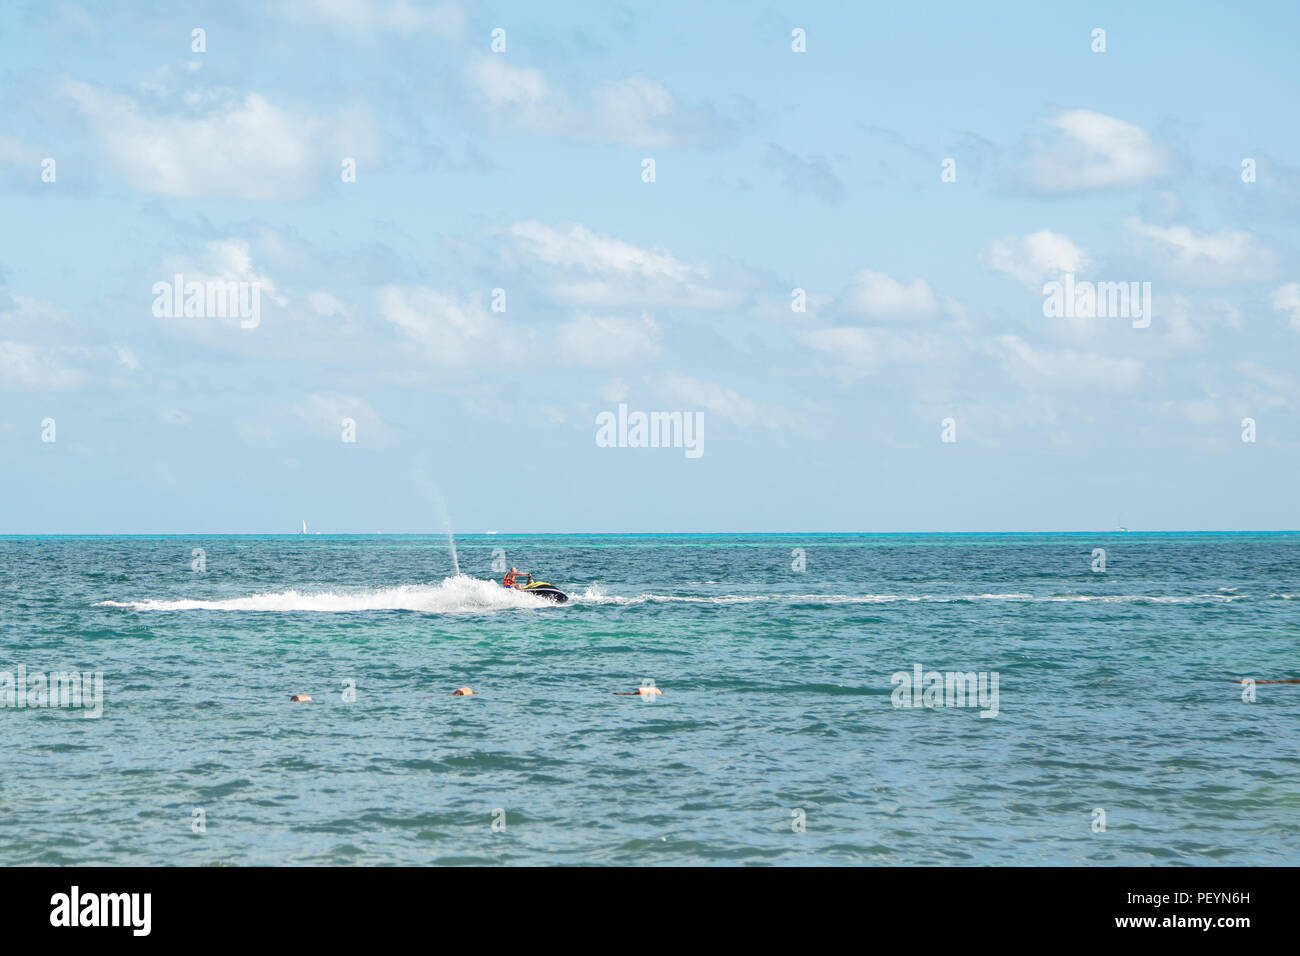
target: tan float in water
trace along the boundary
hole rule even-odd
[[[302,694],[296,694],[290,697],[290,702],[310,702],[314,699],[310,695]]]
[[[645,686],[633,691],[623,692],[612,692],[616,695],[629,696],[639,696],[646,697],[660,695],[664,694],[662,690],[653,686]]]
[[[471,688],[467,686],[456,689],[452,694],[452,696],[467,696],[474,695],[477,693]]]

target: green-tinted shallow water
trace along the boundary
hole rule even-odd
[[[1,708],[0,864],[752,863],[1300,864],[1300,685],[1261,685],[1250,704],[1232,678],[1300,677],[1300,534],[1064,535],[481,536],[457,539],[463,579],[448,580],[452,562],[444,539],[394,536],[0,538],[1,671],[103,671],[103,717],[89,720],[73,709]],[[998,673],[998,715],[981,719],[979,707],[895,709],[891,674],[922,668]],[[575,595],[565,607],[538,604],[489,583],[494,550]],[[616,695],[646,678],[666,691],[653,703]],[[1089,570],[1096,547],[1106,548],[1106,574]],[[206,571],[191,571],[194,547],[206,550]],[[792,571],[794,548],[805,550],[806,571]],[[1106,831],[1093,832],[1094,809],[1105,809]],[[805,811],[806,832],[793,832],[794,810]],[[311,693],[314,704],[289,704],[290,693]],[[204,811],[206,832],[192,831],[194,810]],[[505,831],[492,830],[495,809],[505,810]],[[448,696],[467,683],[482,697]]]

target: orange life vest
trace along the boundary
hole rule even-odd
[[[513,571],[508,571],[502,581],[504,587],[513,587],[515,582],[516,573]]]

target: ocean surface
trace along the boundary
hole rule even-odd
[[[74,707],[0,707],[0,864],[1130,864],[1300,864],[1300,685],[1260,684],[1249,702],[1238,680],[1300,677],[1300,534],[1095,534],[1057,535],[737,535],[457,536],[458,577],[445,536],[311,536],[0,537],[0,673],[102,672],[102,717]],[[895,676],[920,670],[997,676],[996,711],[939,692],[941,706],[898,707]],[[499,588],[502,559],[573,594],[563,607]],[[661,697],[619,696],[648,680],[664,691]],[[468,684],[479,696],[450,696]]]

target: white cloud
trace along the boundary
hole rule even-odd
[[[1068,349],[1036,349],[1015,335],[1005,334],[997,337],[992,349],[1001,359],[1004,367],[1010,377],[1021,384],[1034,389],[1074,389],[1118,393],[1131,392],[1140,382],[1142,361],[1129,357],[1118,358]]]
[[[553,90],[544,72],[539,69],[514,65],[501,54],[486,54],[473,59],[467,69],[470,85],[477,93],[482,102],[489,122],[541,134],[561,134],[574,125],[571,107],[562,93]]]
[[[46,389],[77,388],[88,380],[81,370],[64,366],[61,356],[86,356],[90,350],[67,344],[72,336],[67,316],[49,302],[23,295],[8,295],[0,289],[0,333],[8,338],[0,340],[0,388],[15,387]],[[11,307],[5,308],[6,300]]]
[[[606,308],[630,305],[642,307],[669,306],[703,309],[717,309],[737,306],[743,298],[739,294],[709,286],[710,269],[682,262],[664,249],[647,249],[613,237],[598,234],[579,224],[557,229],[535,221],[524,221],[506,230],[521,251],[542,263],[568,271],[587,274],[585,278],[567,278],[553,284],[552,292],[563,300],[591,307]]]
[[[1169,399],[1156,403],[1147,403],[1147,407],[1160,414],[1185,421],[1197,425],[1208,425],[1223,421],[1227,413],[1224,406],[1218,398],[1211,397],[1196,399]]]
[[[475,299],[462,300],[453,295],[432,288],[389,285],[377,291],[377,304],[380,317],[400,330],[406,338],[420,347],[423,360],[445,367],[459,367],[472,372],[481,367],[519,362],[531,352],[532,335],[511,326]]]
[[[500,55],[484,55],[473,61],[469,68],[470,78],[491,108],[515,107],[520,110],[520,117],[528,121],[527,125],[537,128],[550,126],[552,121],[558,117],[558,105],[542,70],[516,66]],[[536,115],[539,110],[546,110],[543,116]]]
[[[0,134],[0,162],[18,167],[29,167],[33,182],[38,179],[40,172],[39,162],[42,158],[36,150],[28,147],[11,138]]]
[[[184,96],[184,108],[171,113],[151,112],[131,97],[75,80],[65,80],[62,91],[92,125],[117,173],[133,188],[153,194],[178,197],[212,196],[251,199],[277,199],[299,197],[324,180],[326,171],[336,173],[342,155],[366,161],[375,156],[374,134],[367,116],[351,111],[329,118],[300,115],[274,104],[252,92],[241,97],[228,90],[192,91]]]
[[[805,158],[790,152],[775,144],[769,143],[764,158],[764,163],[767,167],[775,169],[782,174],[783,183],[788,189],[797,194],[812,193],[831,205],[839,205],[845,197],[845,187],[827,160],[820,156]]]
[[[1005,275],[1029,287],[1037,289],[1048,279],[1059,278],[1066,273],[1081,274],[1092,265],[1089,256],[1067,236],[1046,228],[1022,237],[1010,237],[994,240],[979,253],[978,260],[985,268]]]
[[[17,387],[41,389],[74,388],[84,383],[86,377],[80,372],[61,365],[55,357],[54,350],[40,349],[32,345],[11,341],[0,341],[0,387]]]
[[[256,288],[260,322],[265,322],[267,303],[273,303],[283,308],[289,300],[278,294],[275,280],[254,265],[250,242],[239,238],[226,238],[207,242],[198,257],[168,256],[162,263],[156,280],[172,285],[176,274],[182,275],[186,287],[192,282],[221,284],[246,283],[250,293]],[[229,336],[230,328],[239,326],[244,319],[233,307],[226,316],[207,316],[200,320],[180,315],[180,304],[175,304],[176,313],[159,319],[167,328],[180,329],[209,344],[234,341]]]
[[[1275,250],[1253,233],[1228,227],[1213,233],[1196,233],[1185,226],[1156,226],[1131,217],[1124,221],[1125,226],[1143,251],[1165,272],[1180,280],[1201,285],[1231,284],[1266,279],[1275,273],[1278,256]]]
[[[316,314],[325,318],[341,317],[350,319],[351,311],[342,301],[332,294],[324,291],[311,292],[307,297],[307,302]]]
[[[758,426],[769,428],[779,428],[778,417],[755,402],[718,383],[710,382],[670,373],[656,383],[656,389],[661,398],[671,406],[680,407],[686,411],[703,411],[731,421],[741,427]]]
[[[1232,364],[1231,369],[1237,376],[1201,384],[1201,396],[1192,398],[1178,398],[1142,404],[1156,413],[1198,425],[1226,426],[1226,435],[1234,435],[1243,417],[1255,417],[1265,412],[1292,406],[1298,383],[1293,376],[1249,360],[1241,360]]]
[[[792,307],[792,293],[775,295],[757,294],[749,311],[754,317],[767,321],[782,321],[809,322],[815,320],[821,312],[834,304],[834,297],[808,289],[804,289],[804,312],[796,312]]]
[[[593,93],[594,105],[591,118],[587,124],[592,138],[599,141],[634,147],[663,148],[701,142],[714,138],[728,123],[709,107],[682,108],[670,91],[658,82],[639,76],[632,76],[602,84]]]
[[[344,419],[350,419],[356,424],[356,441],[383,443],[387,441],[388,436],[386,427],[369,403],[364,399],[353,395],[335,392],[312,393],[301,401],[290,406],[290,411],[317,430],[336,439],[341,440]]]
[[[630,77],[622,80],[605,84],[596,93],[596,119],[605,137],[618,144],[631,146],[664,147],[672,145],[675,137],[672,126],[677,108],[672,94],[660,84],[643,77]]]
[[[657,324],[646,314],[637,319],[584,315],[575,318],[560,328],[558,340],[561,360],[571,364],[595,368],[611,368],[654,359],[660,354]]]
[[[567,230],[561,231],[535,221],[525,221],[512,226],[508,231],[525,250],[547,263],[599,273],[634,274],[653,279],[664,278],[677,282],[707,276],[707,271],[681,262],[665,250],[648,250],[612,237],[599,235],[578,224],[571,225]]]
[[[118,344],[114,344],[113,348],[119,364],[125,367],[131,371],[135,371],[139,369],[139,362],[132,349],[126,346]]]
[[[461,3],[444,0],[430,4],[417,4],[409,0],[306,0],[302,4],[289,3],[285,12],[296,13],[299,19],[316,18],[343,28],[346,32],[368,36],[383,31],[389,31],[407,34],[423,31],[446,37],[458,37],[465,28],[466,15]]]
[[[676,284],[639,279],[602,278],[559,282],[552,286],[551,292],[564,301],[591,308],[612,308],[626,306],[674,307],[703,310],[714,310],[730,308],[741,304],[742,298],[738,293],[710,288],[699,283]]]
[[[276,295],[276,285],[270,276],[254,268],[249,241],[236,238],[227,238],[206,243],[206,256],[195,270],[186,275],[186,280],[257,283],[264,294],[270,295],[280,306],[286,304],[286,300]]]
[[[1066,192],[1138,185],[1161,177],[1170,172],[1171,162],[1168,152],[1138,125],[1086,109],[1062,110],[1045,122],[1056,131],[1051,137],[1032,144],[1026,172],[1031,186],[1039,191]]]
[[[1167,305],[1162,304],[1157,325],[1167,332],[1169,338],[1175,345],[1189,346],[1201,343],[1214,328],[1240,329],[1245,325],[1241,311],[1227,301],[1206,302],[1199,298],[1194,301],[1177,294],[1170,297]]]
[[[15,308],[5,311],[0,311],[0,330],[7,334],[25,338],[37,338],[54,327],[67,325],[67,316],[51,303],[29,296],[15,294],[10,297]],[[60,331],[61,336],[67,334]]]
[[[475,89],[494,120],[506,122],[532,132],[560,135],[584,141],[645,148],[663,148],[711,141],[730,128],[730,123],[708,105],[683,107],[664,85],[640,75],[599,83],[578,102],[552,86],[543,70],[515,65],[499,54],[486,54],[472,60],[467,69],[470,86]]]
[[[602,399],[608,403],[624,402],[630,393],[630,388],[625,381],[616,378],[603,382],[600,386],[600,394]]]
[[[1300,331],[1300,283],[1294,282],[1289,282],[1278,288],[1272,297],[1271,302],[1274,309],[1283,312],[1288,313],[1291,325]]]
[[[811,348],[833,355],[852,367],[862,370],[871,370],[887,363],[922,363],[934,361],[942,357],[952,347],[949,340],[934,334],[901,335],[889,329],[852,327],[836,327],[804,331],[799,336],[800,341]]]
[[[1235,363],[1234,368],[1243,375],[1277,392],[1290,394],[1297,392],[1297,383],[1295,377],[1249,360],[1242,360]]]
[[[929,285],[919,278],[915,278],[909,283],[900,282],[886,274],[867,269],[863,269],[857,273],[852,284],[846,293],[846,305],[854,313],[871,318],[884,319],[916,319],[932,315],[937,307],[937,299]]]

